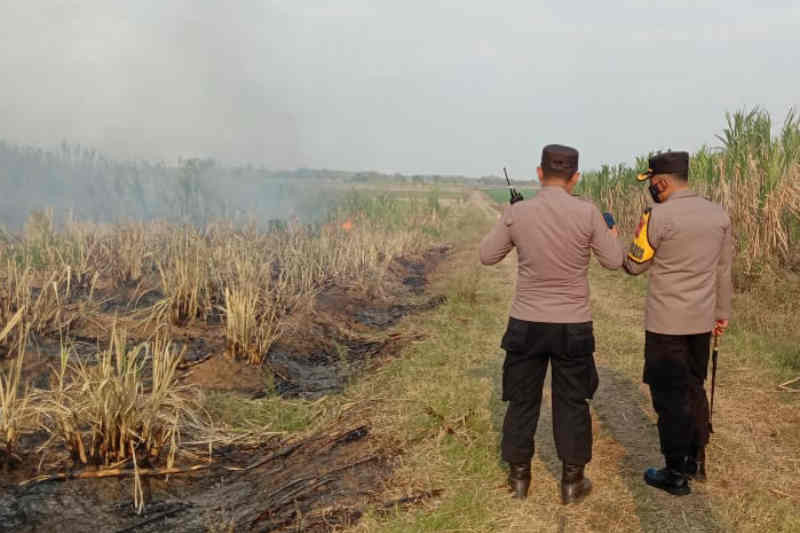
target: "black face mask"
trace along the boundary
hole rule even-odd
[[[655,203],[661,203],[662,201],[660,198],[660,191],[656,183],[649,185],[648,189]]]

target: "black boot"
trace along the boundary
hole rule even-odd
[[[686,473],[690,479],[693,479],[700,482],[705,482],[707,479],[705,465],[705,447],[693,447],[692,451],[687,459],[686,468]]]
[[[658,470],[651,468],[646,471],[644,475],[645,482],[649,485],[660,489],[677,496],[687,495],[691,492],[685,471],[686,467],[686,461],[685,457],[668,457],[665,468]]]
[[[584,477],[584,465],[575,465],[564,462],[562,475],[561,490],[562,504],[577,503],[590,493],[593,485],[589,479]]]
[[[531,467],[530,463],[520,463],[516,464],[510,463],[510,469],[508,479],[508,485],[512,492],[512,497],[516,499],[526,499],[528,494],[531,478]]]

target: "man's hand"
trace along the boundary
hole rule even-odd
[[[720,337],[723,335],[729,324],[729,322],[726,318],[725,320],[715,320],[715,326],[712,334],[716,337]]]

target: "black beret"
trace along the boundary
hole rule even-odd
[[[578,169],[579,152],[575,149],[571,147],[562,145],[552,144],[544,147],[541,159],[541,166],[545,174],[551,173],[569,177],[571,177]]]
[[[638,181],[643,181],[656,174],[677,174],[688,179],[689,165],[689,154],[685,151],[679,151],[677,152],[667,152],[658,154],[649,158],[649,167],[646,172],[640,173],[637,177]]]

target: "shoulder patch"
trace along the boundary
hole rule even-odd
[[[643,263],[652,259],[655,255],[655,251],[649,240],[648,233],[649,223],[652,215],[652,211],[649,207],[642,215],[641,219],[637,228],[634,239],[629,250],[628,257],[636,263]]]

